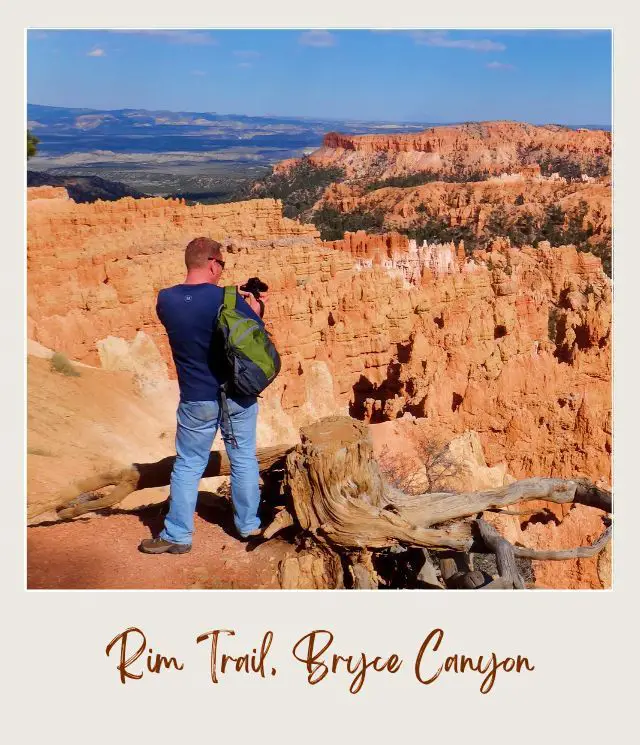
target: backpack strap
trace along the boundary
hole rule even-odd
[[[236,305],[237,295],[237,288],[234,284],[230,286],[224,286],[224,295],[223,304],[225,308],[231,310],[235,309]]]
[[[220,400],[223,420],[228,424],[229,437],[232,447],[237,448],[238,446],[235,436],[228,406],[227,396],[228,392],[228,381],[225,381],[220,387]],[[237,296],[237,287],[234,285],[224,287],[223,303],[220,310],[225,307],[228,310],[234,310],[236,306]]]

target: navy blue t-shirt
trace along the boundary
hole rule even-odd
[[[219,385],[225,381],[224,352],[221,339],[215,332],[218,311],[223,301],[224,288],[210,284],[181,284],[160,291],[157,299],[156,312],[167,332],[177,373],[181,401],[209,401],[218,399]],[[242,297],[238,295],[236,309],[261,323],[260,319]]]

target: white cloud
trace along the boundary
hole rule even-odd
[[[497,61],[493,61],[486,64],[487,69],[502,70],[514,70],[516,69],[514,65],[506,63],[502,63]]]
[[[468,50],[481,52],[498,51],[504,51],[507,47],[500,42],[496,42],[486,39],[452,39],[446,31],[412,31],[411,36],[416,44],[436,47],[464,49]]]
[[[206,72],[201,70],[192,70],[191,73],[192,75],[197,76],[205,76],[206,74]]]
[[[88,55],[86,56],[95,57],[104,57],[106,56],[106,52],[104,49],[100,48],[95,48],[86,54]]]
[[[193,45],[210,45],[218,43],[207,31],[195,31],[176,29],[177,30],[163,29],[120,29],[118,30],[112,30],[112,33],[131,34],[146,35],[166,38],[171,43]]]
[[[236,50],[232,52],[234,56],[246,60],[257,59],[261,57],[261,53],[255,50]]]
[[[311,30],[301,34],[298,40],[300,44],[305,46],[318,47],[318,48],[335,46],[337,44],[337,40],[335,36],[326,30]]]
[[[242,62],[238,63],[237,67],[246,69],[254,67],[253,66],[253,64],[249,62]]]

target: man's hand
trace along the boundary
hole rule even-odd
[[[238,285],[238,292],[243,298],[254,312],[259,316],[263,315],[262,309],[260,304],[253,294],[240,289],[240,285]],[[264,304],[266,299],[266,295],[261,295],[261,299]]]

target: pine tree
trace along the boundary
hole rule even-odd
[[[37,146],[39,143],[39,139],[29,131],[27,131],[27,158],[35,156],[37,151]]]

